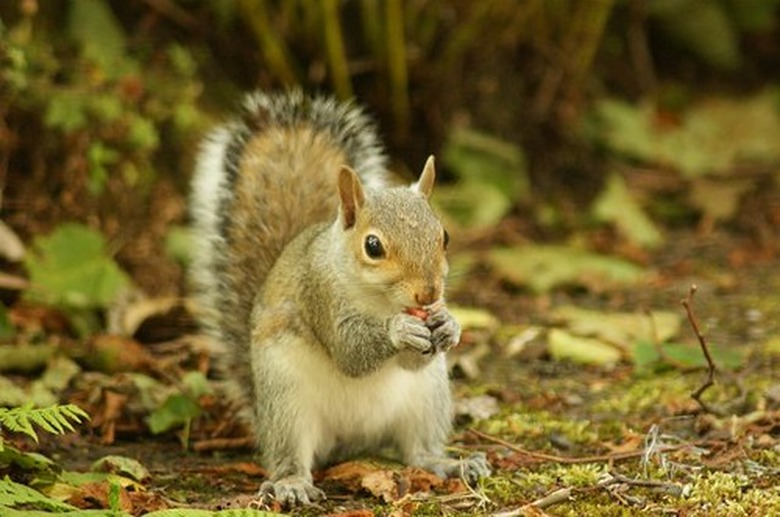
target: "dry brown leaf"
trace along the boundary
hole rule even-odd
[[[382,499],[386,504],[398,499],[401,496],[398,482],[393,471],[385,470],[378,470],[376,471],[367,473],[361,480],[361,487],[365,489],[374,496]]]
[[[375,513],[369,509],[358,509],[354,510],[350,510],[343,512],[327,514],[325,517],[374,517]]]
[[[321,479],[324,479],[337,482],[343,485],[351,491],[355,492],[361,489],[361,483],[363,478],[370,473],[378,470],[377,467],[368,463],[359,461],[349,461],[331,467],[321,474]]]
[[[100,481],[102,482],[86,483],[80,486],[78,491],[68,499],[68,503],[82,509],[100,509],[109,508],[108,499],[108,495],[111,487],[107,481]],[[127,491],[123,488],[119,486],[119,506],[124,512],[133,513],[133,502]]]
[[[445,480],[430,472],[419,468],[411,468],[404,471],[409,482],[410,492],[430,492],[435,489],[440,487],[444,484]]]
[[[151,356],[147,349],[134,340],[123,336],[108,334],[100,334],[94,336],[87,344],[86,353],[82,360],[91,368],[106,373],[114,373],[126,371],[139,371],[152,362]]]

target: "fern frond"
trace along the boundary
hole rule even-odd
[[[30,403],[20,407],[12,408],[0,408],[0,429],[5,428],[12,432],[22,433],[30,437],[37,442],[38,438],[34,425],[51,434],[63,434],[67,431],[74,431],[73,423],[79,423],[89,419],[89,415],[77,406],[72,404],[56,405],[45,408],[34,408]]]
[[[43,508],[54,511],[60,512],[72,510],[77,510],[77,508],[49,497],[31,488],[13,481],[7,475],[0,480],[0,511],[4,508],[12,508],[18,505],[25,505],[31,507]]]
[[[0,408],[0,427],[4,427],[13,432],[22,433],[30,437],[37,442],[38,438],[36,433],[31,424],[28,417],[31,411],[35,411],[28,405],[15,408]]]

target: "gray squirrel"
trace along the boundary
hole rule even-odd
[[[484,453],[453,460],[443,451],[451,429],[451,397],[444,353],[460,341],[460,326],[447,310],[443,299],[448,236],[428,203],[435,177],[433,157],[429,158],[418,181],[410,186],[390,186],[386,160],[373,121],[356,105],[296,91],[276,94],[255,93],[247,96],[241,116],[211,132],[203,144],[197,160],[190,201],[196,247],[190,272],[204,327],[219,347],[217,361],[256,437],[269,478],[259,491],[288,505],[305,504],[325,497],[313,483],[311,471],[316,466],[390,448],[406,464],[421,467],[441,476],[462,476],[470,482],[491,474]]]

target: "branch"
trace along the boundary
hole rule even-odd
[[[646,448],[633,451],[617,452],[600,455],[573,457],[560,456],[530,451],[522,448],[512,443],[502,439],[471,428],[469,432],[485,440],[495,443],[515,452],[541,462],[568,464],[599,463],[607,462],[612,463],[616,461],[631,459],[644,456],[646,452]],[[654,452],[669,452],[696,446],[692,443],[685,444],[671,445],[658,447]]]
[[[688,296],[680,302],[686,310],[687,317],[697,338],[707,363],[708,369],[707,377],[704,383],[690,395],[699,404],[703,411],[715,414],[719,413],[703,401],[701,397],[705,391],[714,385],[714,377],[716,370],[716,366],[713,360],[707,343],[705,338],[701,332],[696,318],[693,312],[692,305],[693,298],[697,290],[697,285],[691,284],[689,291]]]

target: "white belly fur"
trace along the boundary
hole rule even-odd
[[[346,446],[349,450],[373,449],[389,438],[388,433],[403,431],[404,426],[425,417],[421,413],[427,405],[423,402],[441,382],[436,380],[446,374],[443,355],[436,357],[425,367],[417,371],[404,370],[391,359],[379,370],[365,377],[352,378],[341,373],[322,350],[313,351],[310,343],[288,342],[284,348],[276,348],[273,352],[287,356],[285,360],[274,363],[294,366],[284,373],[287,381],[292,383],[299,395],[292,398],[299,403],[296,411],[300,435],[304,448],[312,452],[318,462],[327,460],[336,447]]]

